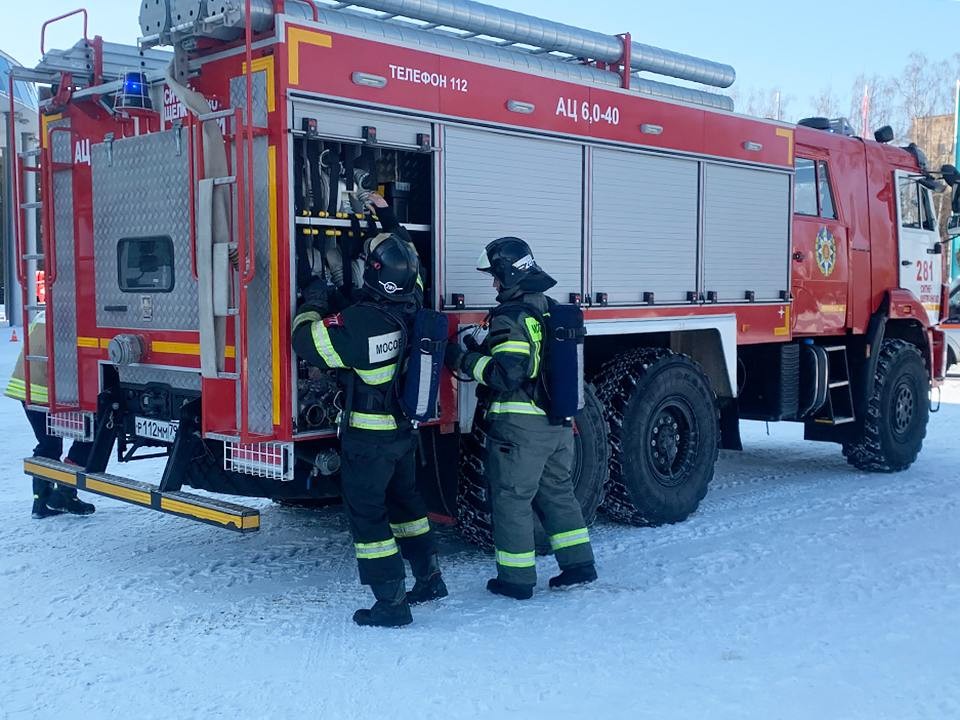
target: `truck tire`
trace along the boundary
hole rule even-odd
[[[649,526],[680,522],[694,512],[705,495],[712,479],[719,446],[719,430],[717,402],[709,380],[695,360],[664,348],[639,348],[619,356],[604,365],[595,381],[599,398],[603,404],[610,429],[611,463],[609,478],[601,511],[616,520],[636,525]]]
[[[849,464],[860,470],[872,472],[897,472],[907,469],[916,459],[922,447],[929,417],[928,387],[929,377],[922,355],[916,346],[901,339],[885,339],[882,344],[877,362],[873,393],[868,401],[862,436],[857,442],[843,444],[843,453]]]
[[[585,395],[585,407],[576,420],[573,477],[575,495],[580,503],[586,525],[591,525],[595,519],[609,472],[609,442],[602,407],[592,387],[587,384]],[[493,547],[492,523],[489,487],[485,479],[483,435],[478,422],[474,432],[462,438],[460,454],[460,477],[457,506],[458,527],[462,536],[470,542],[488,549]],[[539,519],[534,516],[537,553],[549,555],[550,545]]]

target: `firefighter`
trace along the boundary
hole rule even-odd
[[[355,545],[361,583],[370,586],[376,599],[372,608],[357,610],[353,619],[359,625],[397,627],[413,622],[409,606],[445,597],[448,592],[441,575],[434,537],[427,517],[425,505],[415,486],[415,435],[411,424],[401,413],[394,388],[402,358],[401,322],[408,323],[418,308],[416,300],[419,264],[416,254],[404,239],[391,233],[372,242],[364,264],[362,295],[364,299],[335,315],[327,316],[326,286],[316,280],[305,292],[305,303],[294,320],[293,345],[298,355],[317,367],[341,370],[346,399],[341,421],[342,491]],[[409,561],[416,582],[410,592],[405,594],[403,557]]]
[[[24,352],[22,348],[13,373],[5,389],[5,395],[21,402],[37,441],[33,453],[34,457],[60,460],[62,453],[62,439],[47,434],[45,412],[28,408],[26,404],[25,367]],[[32,515],[36,520],[66,513],[78,515],[89,515],[95,511],[95,505],[79,500],[75,488],[34,478]],[[31,401],[39,403],[47,403],[46,364],[34,363],[31,368]],[[42,316],[29,328],[31,351],[42,356],[45,352],[46,338],[45,324]],[[86,465],[93,443],[73,442],[65,462],[82,467]]]
[[[557,283],[538,266],[526,241],[506,236],[490,243],[481,255],[476,269],[492,275],[499,305],[488,316],[489,331],[482,345],[470,341],[466,350],[457,343],[448,344],[445,361],[449,369],[469,375],[478,382],[479,409],[487,439],[485,470],[491,493],[497,576],[486,583],[490,592],[521,600],[531,599],[536,581],[534,525],[534,511],[541,519],[562,572],[548,582],[553,589],[594,581],[597,577],[589,536],[579,504],[574,495],[572,479],[574,439],[571,423],[553,424],[548,418],[543,375],[552,369],[544,366],[542,317],[549,311],[545,292]]]

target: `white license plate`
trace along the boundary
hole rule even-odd
[[[173,443],[178,429],[178,422],[163,421],[136,416],[135,419],[135,433],[141,437],[160,441],[164,442]]]

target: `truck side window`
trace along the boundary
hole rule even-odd
[[[803,158],[797,158],[795,166],[795,214],[818,216],[828,219],[836,219],[836,212],[832,196],[827,163]]]
[[[818,191],[820,206],[820,216],[829,219],[836,219],[837,217],[833,201],[831,188],[830,184],[828,167],[825,161],[817,161],[818,177]]]
[[[933,231],[937,230],[936,216],[933,210],[931,195],[931,190],[922,187],[918,184],[921,200],[921,214],[922,226],[924,230]]]
[[[797,157],[796,165],[794,209],[796,214],[814,216],[818,215],[815,165],[815,161]]]
[[[118,242],[117,251],[118,282],[121,291],[143,293],[170,293],[174,287],[174,255],[172,239],[168,236],[151,236],[135,238],[123,238]]]
[[[899,182],[900,184],[900,211],[901,227],[909,229],[921,229],[922,225],[919,197],[919,185],[913,179],[906,177],[902,177]]]

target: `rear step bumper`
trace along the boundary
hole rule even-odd
[[[155,486],[118,476],[102,473],[88,473],[76,466],[42,458],[26,458],[24,462],[24,472],[29,476],[70,486],[85,491],[165,513],[195,520],[242,533],[247,533],[259,530],[260,518],[258,510],[201,496],[180,492],[160,492]]]

